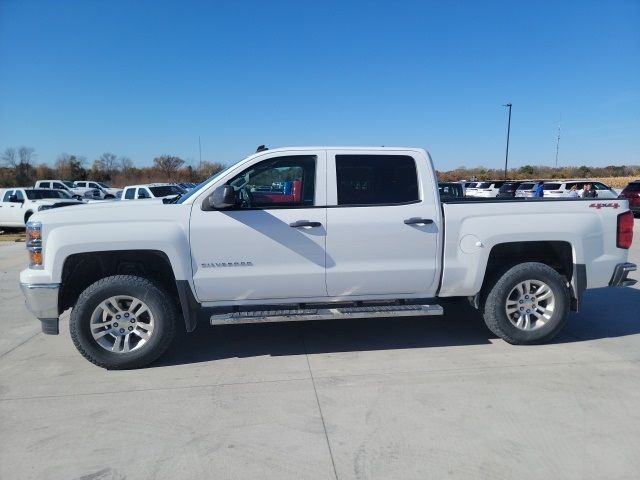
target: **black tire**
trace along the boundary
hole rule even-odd
[[[570,296],[566,278],[550,267],[544,264],[535,262],[528,262],[513,266],[498,277],[486,296],[483,308],[483,317],[488,328],[495,334],[510,344],[535,344],[544,343],[552,339],[564,326],[567,320],[570,306]],[[554,295],[555,307],[550,317],[543,326],[532,330],[524,330],[515,326],[508,318],[505,307],[509,295],[518,284],[528,280],[541,281],[548,285]]]
[[[153,283],[145,278],[129,275],[117,275],[104,278],[91,285],[81,293],[71,312],[70,321],[70,333],[74,344],[78,350],[87,360],[101,367],[114,370],[139,368],[148,365],[157,359],[167,350],[173,339],[178,316],[176,307],[170,295],[160,289]],[[94,311],[104,300],[117,295],[125,295],[134,297],[143,301],[148,307],[154,318],[154,330],[148,341],[138,349],[123,353],[112,352],[105,349],[93,338],[90,327],[91,317]]]

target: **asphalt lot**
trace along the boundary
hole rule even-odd
[[[0,246],[0,479],[77,479],[403,479],[478,478],[501,479],[640,479],[640,288],[599,289],[587,292],[581,313],[572,314],[567,328],[548,346],[513,347],[492,336],[474,310],[462,304],[445,305],[446,317],[210,327],[180,337],[162,361],[142,371],[109,372],[89,364],[75,351],[63,320],[59,337],[39,334],[39,323],[25,311],[16,276],[25,263],[24,243]],[[640,265],[640,221],[636,221],[631,260]]]

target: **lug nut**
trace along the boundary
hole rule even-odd
[[[527,295],[525,295],[525,299],[528,299],[530,297]]]
[[[520,310],[523,311],[524,309],[524,307],[520,307]]]
[[[118,323],[116,322],[115,321],[113,325],[115,326],[113,327],[118,327]]]
[[[130,326],[129,328],[128,326],[128,330],[131,331],[133,330],[133,327]]]
[[[528,309],[525,311],[528,313],[530,313],[530,310]]]
[[[523,300],[519,300],[520,305],[521,304],[525,302]]]
[[[120,333],[124,333],[125,331],[122,327],[120,330]]]
[[[135,323],[135,319],[132,318],[130,321],[130,323]]]
[[[120,319],[122,317],[120,315],[116,315],[116,319]]]
[[[126,318],[130,317],[129,316],[129,313],[125,313],[124,316]]]

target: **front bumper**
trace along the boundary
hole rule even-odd
[[[616,265],[613,275],[608,285],[613,287],[617,286],[631,286],[637,283],[636,280],[627,278],[629,273],[637,270],[637,266],[635,264],[626,262],[628,263],[624,263]]]
[[[58,302],[59,284],[37,284],[21,283],[20,285],[25,298],[25,305],[30,312],[42,322],[42,332],[48,334],[58,334],[58,318],[59,314],[58,309]]]

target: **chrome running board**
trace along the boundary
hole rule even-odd
[[[368,318],[403,317],[428,316],[443,315],[443,308],[439,305],[395,305],[391,306],[361,306],[351,307],[317,308],[288,309],[236,312],[212,315],[210,319],[211,325],[244,324],[251,323],[285,322],[298,321],[345,319]]]

